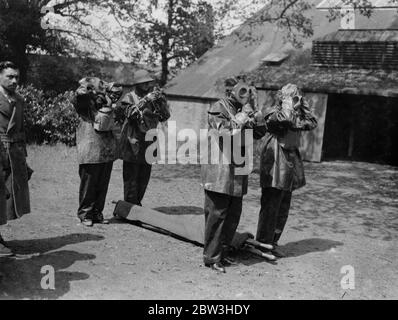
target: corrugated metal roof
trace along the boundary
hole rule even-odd
[[[328,35],[314,41],[312,51],[312,57],[313,65],[323,67],[342,67],[360,69],[371,69],[398,70],[398,30],[341,30]]]
[[[361,95],[374,95],[390,97],[398,97],[398,71],[373,70],[369,69],[331,68],[319,68],[310,64],[310,52],[306,51],[300,54],[305,55],[305,59],[296,52],[296,57],[279,67],[267,66],[262,66],[247,75],[249,79],[255,82],[257,87],[262,88],[277,90],[287,83],[295,83],[305,91],[310,92],[335,93],[343,93]]]
[[[341,30],[334,32],[322,37],[315,39],[314,42],[398,42],[398,29],[394,30]]]
[[[224,93],[217,91],[216,83],[222,79],[232,75],[236,75],[254,70],[262,64],[261,60],[269,54],[283,52],[293,48],[292,45],[284,43],[285,31],[278,29],[274,24],[266,23],[260,26],[250,26],[246,23],[239,29],[241,33],[247,33],[251,32],[254,38],[259,37],[261,41],[248,42],[239,40],[239,37],[234,33],[227,37],[218,45],[209,51],[201,58],[174,78],[166,87],[166,93],[170,95],[203,98],[218,98]],[[314,5],[313,9],[308,11],[307,16],[312,19],[314,32],[313,37],[304,39],[304,48],[310,48],[312,44],[312,40],[326,35],[339,29],[340,21],[329,22],[327,17],[328,12],[318,10],[314,7],[321,2],[318,0],[309,1]],[[398,19],[397,11],[378,11],[373,13],[370,19],[362,16],[357,18],[356,24],[359,29],[383,29],[390,28]]]

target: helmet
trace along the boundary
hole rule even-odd
[[[144,70],[138,70],[138,71],[134,73],[133,83],[131,84],[136,85],[142,83],[151,82],[156,80],[150,76],[148,71]]]

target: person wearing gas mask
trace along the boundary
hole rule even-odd
[[[19,80],[20,74],[19,68],[11,61],[0,62],[0,154],[1,152],[0,160],[2,169],[0,175],[0,193],[2,193],[0,203],[0,225],[4,225],[8,221],[20,218],[26,214],[30,213],[30,206],[29,181],[33,171],[27,164],[26,159],[27,155],[26,146],[26,141],[24,125],[24,115],[25,103],[23,98],[16,91]],[[0,255],[12,255],[12,251],[7,247],[5,242],[0,235]],[[4,195],[8,189],[8,198],[6,201],[6,207],[4,210]]]
[[[265,110],[264,115],[267,133],[261,142],[260,148],[261,152],[260,159],[260,181],[262,190],[261,201],[256,240],[268,245],[274,256],[281,258],[285,254],[276,247],[287,222],[293,191],[305,185],[304,167],[299,150],[301,132],[313,130],[317,127],[317,121],[307,102],[296,85],[288,84],[278,92],[278,104]]]
[[[246,164],[235,163],[233,156],[238,151],[246,159],[245,141],[242,137],[239,143],[230,143],[232,151],[226,149],[223,139],[236,139],[237,135],[245,136],[245,131],[254,127],[256,120],[254,103],[250,103],[253,97],[252,90],[242,79],[230,78],[225,81],[226,91],[226,97],[221,99],[210,107],[208,111],[208,124],[209,130],[208,139],[211,147],[216,147],[221,160],[216,164],[212,164],[212,159],[208,159],[207,164],[202,164],[201,176],[205,194],[204,212],[205,216],[205,228],[203,257],[205,266],[209,267],[218,272],[225,273],[225,267],[235,263],[228,255],[230,246],[239,223],[242,210],[243,196],[247,193],[249,172],[243,173],[238,171]],[[221,158],[228,157],[227,151],[232,158],[229,163],[223,162]]]
[[[103,212],[111,174],[113,163],[117,158],[117,140],[114,131],[114,108],[117,101],[121,98],[122,92],[122,87],[113,83],[108,84],[98,78],[92,77],[82,78],[74,100],[74,106],[80,117],[80,123],[77,129],[76,136],[79,167],[80,184],[79,193],[79,206],[77,214],[82,224],[88,227],[92,227],[94,223],[103,224],[109,223],[104,219]]]
[[[156,129],[159,123],[167,121],[170,116],[169,106],[165,97],[161,90],[155,86],[155,81],[146,70],[139,70],[134,74],[133,90],[125,95],[121,102],[121,108],[124,109],[124,116],[120,142],[120,157],[123,161],[123,170],[124,200],[135,205],[142,206],[142,201],[151,177],[152,163],[147,162],[146,155],[146,149],[154,142],[145,140],[146,133],[152,129]]]

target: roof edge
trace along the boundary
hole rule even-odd
[[[311,93],[337,94],[348,94],[357,95],[374,96],[378,96],[394,98],[398,98],[398,89],[388,89],[384,90],[370,89],[361,89],[352,87],[342,88],[331,87],[325,88],[315,88],[317,89],[306,87],[300,87],[304,92]],[[281,90],[282,86],[257,83],[255,85],[258,90],[269,90],[274,91]]]

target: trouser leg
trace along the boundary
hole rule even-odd
[[[141,202],[145,194],[150,179],[152,166],[148,164],[144,163],[133,163],[124,161],[123,164],[124,195],[124,201],[137,205],[141,205]]]
[[[7,223],[7,216],[6,205],[7,191],[4,179],[4,174],[3,169],[0,162],[0,225],[3,225]],[[1,234],[0,236],[0,242],[1,240]],[[0,160],[1,162],[1,158]]]
[[[261,206],[257,230],[256,240],[263,243],[267,244],[271,244],[274,242],[274,238],[277,221],[278,214],[280,206],[282,199],[282,191],[274,188],[263,188],[262,191],[261,202]]]
[[[125,201],[135,205],[139,205],[138,194],[138,187],[139,183],[138,179],[139,175],[139,164],[130,162],[123,161],[123,173],[124,195],[124,199]]]
[[[222,232],[223,236],[222,242],[224,254],[228,250],[231,244],[239,224],[241,216],[242,211],[243,197],[230,197],[230,203],[228,213],[225,220]]]
[[[231,242],[239,222],[242,206],[242,198],[232,197],[228,195],[207,191],[205,191],[205,203],[204,207],[205,215],[205,229],[204,250],[203,255],[205,264],[210,264],[219,262],[222,260],[225,247],[230,245]]]
[[[277,220],[275,232],[274,243],[278,242],[283,232],[287,222],[290,208],[291,204],[292,192],[288,191],[283,191],[283,193]]]
[[[151,174],[152,166],[148,164],[141,164],[140,167],[139,175],[138,192],[137,196],[138,202],[141,206],[142,198],[143,200],[148,185],[150,180]]]
[[[110,180],[113,166],[113,162],[108,162],[110,163],[105,163],[101,165],[101,169],[99,169],[96,199],[94,206],[94,210],[96,215],[101,215],[104,208]]]
[[[17,219],[15,204],[14,194],[14,190],[12,174],[11,165],[9,159],[8,162],[8,166],[4,169],[3,169],[5,185],[10,195],[6,201],[6,212],[7,220],[13,220]]]
[[[95,214],[95,209],[97,204],[98,198],[98,187],[101,181],[101,177],[103,169],[106,164],[83,164],[79,166],[80,185],[79,192],[79,201],[78,216],[81,220],[86,219],[93,219]]]

